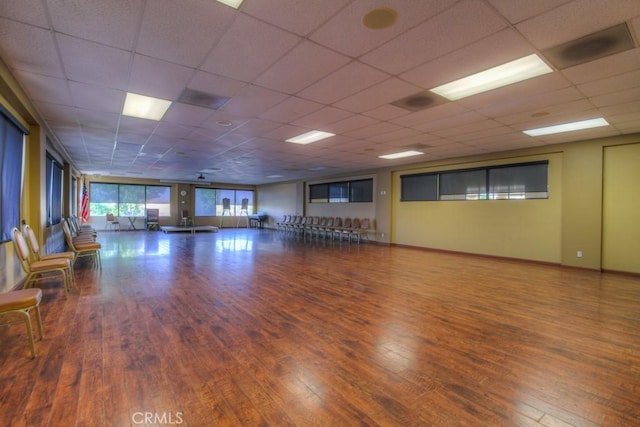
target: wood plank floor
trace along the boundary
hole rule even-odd
[[[38,357],[31,361],[23,326],[0,328],[0,418],[10,426],[126,426],[131,425],[252,426],[640,426],[640,278],[525,263],[370,244],[305,242],[269,230],[225,229],[217,233],[195,234],[148,232],[101,232],[103,270],[98,272],[82,262],[75,271],[79,287],[66,300],[58,282],[44,282],[43,318],[46,339],[36,342]]]

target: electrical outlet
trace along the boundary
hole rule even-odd
[[[583,256],[583,252],[581,251],[577,251],[576,257],[577,256],[578,258],[582,258]]]

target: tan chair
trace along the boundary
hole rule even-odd
[[[148,231],[152,231],[153,230],[157,231],[160,230],[159,221],[159,209],[147,209],[146,212],[146,227]]]
[[[180,226],[184,226],[185,227],[190,226],[194,226],[193,221],[189,214],[188,210],[184,209],[183,209],[181,213],[181,217]]]
[[[106,224],[105,229],[110,230],[108,229],[113,229],[119,231],[120,231],[120,223],[118,219],[111,213],[107,213],[106,216]]]
[[[75,274],[74,269],[75,253],[69,251],[46,254],[40,254],[40,246],[34,231],[29,225],[24,225],[23,230],[23,235],[32,254],[36,261],[40,261],[56,259],[65,259],[69,261],[71,273],[71,281],[74,286],[75,284]]]
[[[21,232],[15,227],[12,232],[13,236],[14,247],[23,269],[27,276],[23,288],[27,288],[37,281],[43,279],[45,273],[58,273],[62,276],[65,295],[66,297],[72,286],[70,261],[67,259],[54,259],[30,262],[30,254],[27,242]]]
[[[368,235],[370,228],[370,220],[367,218],[365,218],[360,221],[359,226],[353,225],[354,226],[351,233],[351,237],[356,238],[358,245],[363,237],[368,241],[369,240]]]
[[[30,312],[33,308],[36,313],[37,324],[40,338],[43,339],[43,330],[41,317],[39,307],[42,297],[42,291],[38,288],[32,288],[2,293],[0,295],[0,316],[16,314],[22,317],[22,319],[2,324],[2,326],[6,326],[18,323],[25,323],[29,340],[32,358],[36,358],[36,353]]]
[[[66,242],[68,246],[76,255],[76,262],[81,257],[88,256],[92,257],[95,266],[102,269],[101,258],[100,254],[101,244],[97,242],[88,240],[86,241],[74,241],[70,228],[67,222],[63,221],[62,224]]]

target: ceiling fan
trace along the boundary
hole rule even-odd
[[[197,178],[199,180],[204,180],[206,179],[204,175],[201,172]]]

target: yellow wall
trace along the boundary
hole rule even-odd
[[[393,182],[394,206],[393,241],[400,244],[438,249],[559,263],[561,242],[562,154],[550,154],[542,156],[517,157],[501,160],[499,164],[517,163],[542,160],[549,160],[549,181],[550,195],[548,199],[530,200],[439,201],[425,202],[400,202],[400,176],[407,173],[394,173]],[[485,161],[454,165],[454,169],[468,168],[493,165],[496,161]],[[448,169],[443,166],[414,170],[410,173],[431,172]]]
[[[640,144],[630,144],[632,145],[606,147],[604,151],[603,184],[603,233],[602,268],[608,270],[640,273]]]

